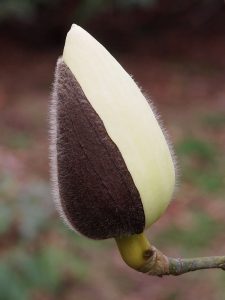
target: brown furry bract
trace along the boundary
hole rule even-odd
[[[51,111],[52,125],[52,163],[57,165],[52,167],[52,176],[55,184],[58,206],[67,222],[75,229],[86,236],[95,239],[102,239],[140,233],[144,230],[145,224],[145,218],[142,204],[139,193],[137,189],[121,154],[118,148],[109,136],[100,117],[93,108],[84,93],[81,87],[68,67],[60,59],[56,71]]]

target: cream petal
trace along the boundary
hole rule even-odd
[[[88,100],[103,122],[108,134],[119,150],[123,158],[137,188],[140,194],[144,210],[146,222],[145,227],[149,226],[157,220],[166,209],[171,199],[175,184],[175,170],[171,152],[162,130],[150,105],[135,82],[116,60],[98,41],[82,28],[74,24],[67,35],[63,56],[63,60],[75,76]]]

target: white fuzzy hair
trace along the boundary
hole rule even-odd
[[[59,57],[58,61],[57,62],[54,77],[54,81],[50,100],[49,111],[49,152],[50,172],[50,176],[52,191],[53,198],[58,212],[64,223],[71,229],[77,232],[69,221],[64,212],[62,206],[60,198],[58,179],[58,172],[57,151],[57,147],[56,147],[58,135],[57,134],[58,127],[57,120],[57,107],[58,97],[57,92],[58,72],[59,64],[62,63],[62,57]]]
[[[173,198],[179,186],[179,182],[180,174],[179,166],[177,162],[176,154],[175,153],[173,144],[172,144],[170,136],[167,130],[164,125],[164,122],[161,116],[158,112],[157,109],[152,101],[148,95],[148,93],[144,91],[143,90],[140,86],[136,83],[144,96],[146,100],[149,104],[158,123],[166,141],[171,155],[174,167],[175,173],[175,184],[173,192],[172,197]]]

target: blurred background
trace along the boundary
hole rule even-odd
[[[153,100],[162,118],[174,145],[180,171],[180,181],[176,195],[167,212],[147,233],[151,241],[169,256],[225,255],[225,70],[225,3],[219,0],[139,0],[83,0],[0,0],[0,192],[0,300],[50,300],[57,299],[140,300],[144,299],[167,300],[185,300],[202,298],[206,300],[225,300],[225,274],[221,271],[202,271],[177,277],[155,278],[140,274],[130,269],[122,262],[113,240],[95,241],[76,235],[63,224],[56,213],[50,191],[48,159],[48,106],[56,61],[62,52],[66,34],[72,23],[80,24],[106,46]]]

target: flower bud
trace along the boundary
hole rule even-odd
[[[159,218],[168,206],[173,193],[175,181],[175,171],[170,149],[150,104],[131,77],[105,48],[80,26],[73,25],[67,36],[62,58],[58,60],[56,71],[51,108],[51,159],[52,177],[54,184],[55,196],[59,210],[66,221],[71,227],[90,238],[97,239],[126,236],[141,233]]]

